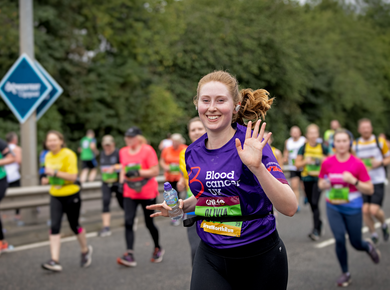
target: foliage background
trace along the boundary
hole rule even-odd
[[[197,81],[204,75],[216,69],[227,70],[238,78],[241,88],[266,88],[276,100],[266,119],[270,130],[274,133],[275,145],[281,149],[291,126],[298,125],[303,129],[311,122],[317,123],[323,131],[327,129],[331,119],[335,118],[356,134],[356,123],[359,118],[368,117],[372,119],[376,133],[390,133],[388,118],[390,105],[390,5],[382,0],[366,0],[351,4],[335,0],[309,1],[304,5],[288,0],[211,0],[113,0],[109,1],[93,0],[34,0],[35,56],[64,89],[64,93],[38,122],[38,139],[40,143],[49,129],[61,130],[65,135],[69,146],[74,150],[87,129],[94,129],[98,139],[109,133],[115,137],[119,145],[123,145],[123,134],[129,126],[138,125],[154,147],[169,132],[179,132],[186,135],[186,122],[196,115],[192,99],[196,91]],[[0,0],[0,75],[4,75],[19,55],[18,13],[17,0]],[[12,130],[19,132],[19,123],[1,99],[0,104],[0,138]]]

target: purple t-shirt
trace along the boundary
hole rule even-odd
[[[207,134],[204,135],[188,147],[185,154],[186,167],[189,174],[189,185],[192,192],[198,201],[195,212],[198,215],[209,217],[222,216],[232,216],[263,215],[272,211],[272,205],[257,179],[249,169],[242,162],[237,152],[234,139],[239,138],[243,145],[245,140],[246,127],[235,123],[231,126],[237,130],[233,138],[221,148],[214,150],[207,149],[205,145]],[[210,246],[221,249],[245,245],[263,239],[275,231],[275,218],[272,214],[264,218],[242,222],[213,223],[209,220],[197,222],[197,232],[201,239]],[[288,184],[282,171],[272,151],[271,147],[267,144],[263,150],[262,162],[271,174],[282,183]]]

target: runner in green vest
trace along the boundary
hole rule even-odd
[[[78,150],[80,153],[80,159],[82,162],[82,171],[80,177],[80,182],[83,183],[87,181],[91,182],[95,180],[96,175],[97,171],[97,162],[95,157],[98,153],[96,146],[96,142],[95,135],[94,131],[90,129],[87,132],[86,136],[82,138],[80,142],[80,146]],[[89,172],[89,177],[88,175]]]

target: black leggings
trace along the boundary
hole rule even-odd
[[[50,196],[50,206],[51,228],[51,234],[55,235],[60,233],[62,218],[63,214],[66,213],[70,227],[75,234],[79,234],[82,230],[81,226],[79,224],[79,220],[81,204],[80,191],[72,195],[60,197],[54,196]]]
[[[158,230],[154,224],[153,219],[149,216],[155,212],[152,210],[147,210],[146,207],[147,205],[151,205],[156,203],[156,199],[142,200],[138,199],[124,198],[125,224],[125,235],[127,247],[127,250],[133,250],[134,239],[134,235],[133,226],[137,208],[138,204],[141,204],[144,214],[145,223],[151,234],[155,247],[160,248],[159,243],[159,234]]]
[[[0,203],[4,196],[5,196],[8,185],[7,178],[5,177],[0,180]],[[1,213],[0,215],[0,241],[4,240],[3,229],[1,219]]]
[[[226,253],[231,251],[235,257],[224,257],[220,255],[221,250],[215,249],[201,241],[195,256],[191,282],[191,290],[217,290],[222,289],[226,290],[241,289],[251,290],[255,289],[270,290],[283,290],[287,288],[288,276],[288,266],[286,249],[282,241],[277,234],[272,237],[266,237],[272,244],[271,248],[268,247],[268,251],[255,255],[253,254],[253,250],[257,252],[261,251],[261,247],[252,247],[259,242],[255,242],[250,245],[237,248],[222,250]]]
[[[118,192],[118,185],[116,184],[110,185],[104,182],[102,184],[102,190],[103,198],[102,196],[103,206],[103,213],[108,213],[110,212],[110,208],[109,210],[112,194],[112,192],[115,192],[118,203],[123,210],[123,194]]]
[[[311,182],[304,181],[304,186],[305,192],[313,214],[313,221],[314,227],[317,231],[321,232],[322,220],[321,222],[320,215],[319,204],[321,193],[320,189],[318,187],[318,181],[309,181]]]

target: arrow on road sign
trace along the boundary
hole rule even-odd
[[[52,86],[52,90],[50,92],[38,107],[36,111],[37,114],[36,117],[37,122],[41,117],[50,107],[62,93],[63,91],[62,87],[58,84],[44,68],[40,65],[38,61],[35,61],[35,64],[38,69],[50,84]]]
[[[53,88],[46,79],[39,71],[31,60],[26,54],[22,54],[10,69],[1,81],[0,84],[0,93],[2,97],[19,121],[20,123],[24,123],[37,108],[50,92]]]

